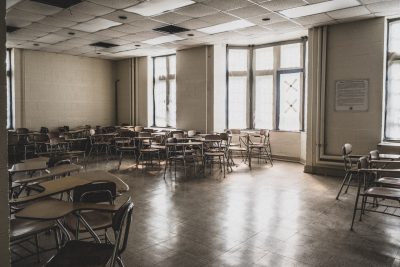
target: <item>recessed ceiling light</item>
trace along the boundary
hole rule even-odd
[[[285,10],[278,12],[290,18],[297,18],[316,14],[323,13],[336,10],[341,9],[357,6],[361,5],[360,4],[357,0],[331,0],[333,1],[322,2],[320,3],[297,7]]]
[[[181,40],[185,39],[184,38],[174,35],[166,35],[168,36],[163,36],[151,39],[142,42],[144,43],[152,45],[155,45],[170,42]]]
[[[96,52],[96,54],[102,54],[100,52]]]
[[[73,32],[68,32],[69,35],[75,35],[75,33]]]
[[[262,18],[262,21],[269,21],[271,19],[269,18]]]
[[[134,45],[137,47],[138,47],[142,46],[139,44]]]
[[[189,36],[191,37],[195,35],[191,33],[190,33],[186,35]]]
[[[155,15],[171,10],[190,5],[194,4],[195,2],[191,0],[173,0],[175,1],[167,0],[154,0],[150,1],[145,1],[133,6],[123,10],[139,14],[143,16],[151,16]]]
[[[39,44],[37,43],[32,44],[35,46],[39,46]]]
[[[199,29],[198,30],[198,31],[209,34],[213,34],[227,31],[240,29],[250,27],[256,25],[244,19],[240,19],[242,20],[237,20],[225,23],[212,26]]]
[[[117,17],[122,20],[126,20],[127,18],[127,16],[121,15]]]

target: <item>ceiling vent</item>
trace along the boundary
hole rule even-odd
[[[113,47],[118,46],[118,45],[110,43],[104,42],[98,42],[90,44],[90,46],[94,46],[104,48],[109,48]]]
[[[44,4],[61,8],[68,8],[77,4],[81,2],[81,0],[32,0],[30,1],[37,2]]]
[[[173,25],[168,25],[163,27],[152,29],[155,31],[167,33],[172,34],[180,33],[182,32],[189,31],[189,29],[184,28]]]
[[[11,26],[7,26],[6,29],[7,32],[10,33],[14,32],[20,29],[19,27]]]

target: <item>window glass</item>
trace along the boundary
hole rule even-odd
[[[247,77],[229,77],[229,95],[228,97],[229,101],[228,105],[229,109],[229,115],[228,119],[230,128],[235,128],[242,129],[247,128],[246,122],[247,112],[247,108],[246,104],[247,100]]]
[[[388,50],[391,54],[392,53],[400,54],[400,21],[394,21],[389,23],[389,35]]]
[[[392,62],[388,67],[387,95],[386,98],[386,126],[385,130],[386,138],[391,139],[400,139],[400,104],[399,106],[400,100],[400,60]]]
[[[10,59],[11,55],[11,50],[7,48],[6,57],[6,64],[7,78],[6,83],[7,81],[7,129],[13,128],[13,111],[12,113],[13,105],[12,85],[12,68]]]
[[[254,124],[254,128],[259,129],[273,129],[273,75],[266,75],[264,76],[256,76],[256,82],[254,99],[255,99]]]
[[[280,67],[283,68],[292,68],[301,67],[301,43],[297,43],[293,44],[283,45],[281,47]]]
[[[273,52],[273,47],[269,47],[265,48],[255,49],[255,58],[256,70],[272,70],[273,68],[273,59],[274,61]]]
[[[301,81],[301,72],[296,72],[298,73],[280,74],[279,81],[279,124],[278,128],[281,130],[290,131],[300,131],[300,113],[301,101],[300,97]]]
[[[229,52],[229,71],[247,71],[248,67],[248,50],[246,49],[230,49]]]

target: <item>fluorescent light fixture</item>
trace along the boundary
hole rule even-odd
[[[256,25],[244,19],[240,19],[242,20],[237,20],[225,23],[212,26],[199,29],[197,30],[204,33],[211,34],[219,33],[228,31],[240,29],[250,27]]]
[[[333,1],[322,2],[320,3],[297,7],[285,10],[278,12],[285,16],[291,18],[297,18],[316,14],[323,13],[336,10],[341,9],[357,6],[361,5],[360,4],[357,0],[331,0]]]
[[[151,39],[142,42],[144,43],[152,45],[156,45],[164,43],[172,42],[174,41],[183,40],[184,38],[174,35],[165,35],[167,36],[163,36]]]
[[[145,1],[131,7],[124,9],[125,11],[139,14],[143,16],[151,16],[159,14],[164,12],[167,11],[175,9],[194,4],[195,2],[191,0],[153,0],[151,1]]]

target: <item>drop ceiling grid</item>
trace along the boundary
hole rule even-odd
[[[41,50],[46,51],[66,51],[70,54],[106,57],[113,57],[118,58],[146,53],[151,53],[152,49],[157,52],[209,43],[222,43],[232,40],[239,40],[256,41],[279,39],[285,36],[295,36],[296,31],[299,36],[305,32],[307,28],[317,25],[329,24],[354,19],[360,19],[385,14],[400,14],[400,2],[396,0],[359,0],[360,6],[292,19],[283,16],[279,11],[306,5],[324,2],[329,0],[194,0],[195,4],[148,17],[123,10],[140,2],[137,0],[86,0],[68,9],[63,9],[35,2],[24,0],[7,10],[6,20],[8,25],[17,26],[23,29],[7,35],[7,46]],[[177,34],[185,40],[167,43],[162,46],[149,46],[141,42],[164,35],[151,30],[170,24],[188,28],[189,32]],[[203,28],[239,19],[245,19],[255,24],[251,28],[209,35],[196,30]],[[132,50],[113,52],[119,49],[109,50],[106,55],[97,54],[98,49],[88,45],[99,41],[111,42]],[[118,17],[125,16],[125,20]],[[40,46],[33,46],[36,42]],[[190,33],[195,36],[186,36]],[[134,45],[141,44],[140,48]],[[69,34],[74,31],[74,35]]]

